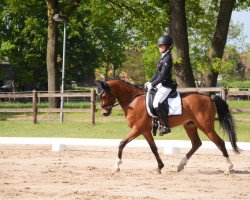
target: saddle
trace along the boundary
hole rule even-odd
[[[180,93],[176,91],[176,88],[173,88],[169,95],[163,102],[164,111],[167,113],[167,108],[169,108],[168,111],[169,109],[168,115],[182,115],[182,106],[181,97]],[[146,106],[148,114],[152,117],[157,118],[156,112],[154,108],[153,107],[153,101],[157,90],[153,88],[148,93],[147,91],[146,100]]]

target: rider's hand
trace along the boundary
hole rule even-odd
[[[147,88],[147,85],[151,82],[147,82],[144,84],[144,88]]]
[[[146,85],[148,91],[150,91],[152,88],[152,84],[150,83]]]

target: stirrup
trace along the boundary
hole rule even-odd
[[[167,134],[171,132],[170,128],[166,127],[168,126],[163,125],[161,129],[160,128],[160,132],[159,135],[162,136],[165,134]]]

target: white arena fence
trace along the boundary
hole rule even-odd
[[[120,139],[92,139],[70,138],[45,138],[13,137],[0,137],[0,145],[52,145],[52,151],[59,151],[66,150],[68,146],[87,146],[108,147],[117,147],[121,141]],[[179,149],[191,149],[191,142],[182,140],[155,140],[156,144],[158,148],[163,148],[165,154],[172,154],[179,153]],[[149,148],[148,143],[144,140],[134,140],[128,144],[127,147],[140,148]],[[210,141],[202,141],[201,149],[218,149],[215,144]],[[238,142],[238,147],[243,150],[250,150],[250,142]],[[230,142],[226,142],[226,149],[232,149]]]

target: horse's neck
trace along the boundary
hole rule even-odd
[[[118,89],[118,93],[117,98],[121,106],[124,107],[128,106],[136,97],[145,93],[143,90],[129,85],[125,83],[119,88],[121,89]]]

